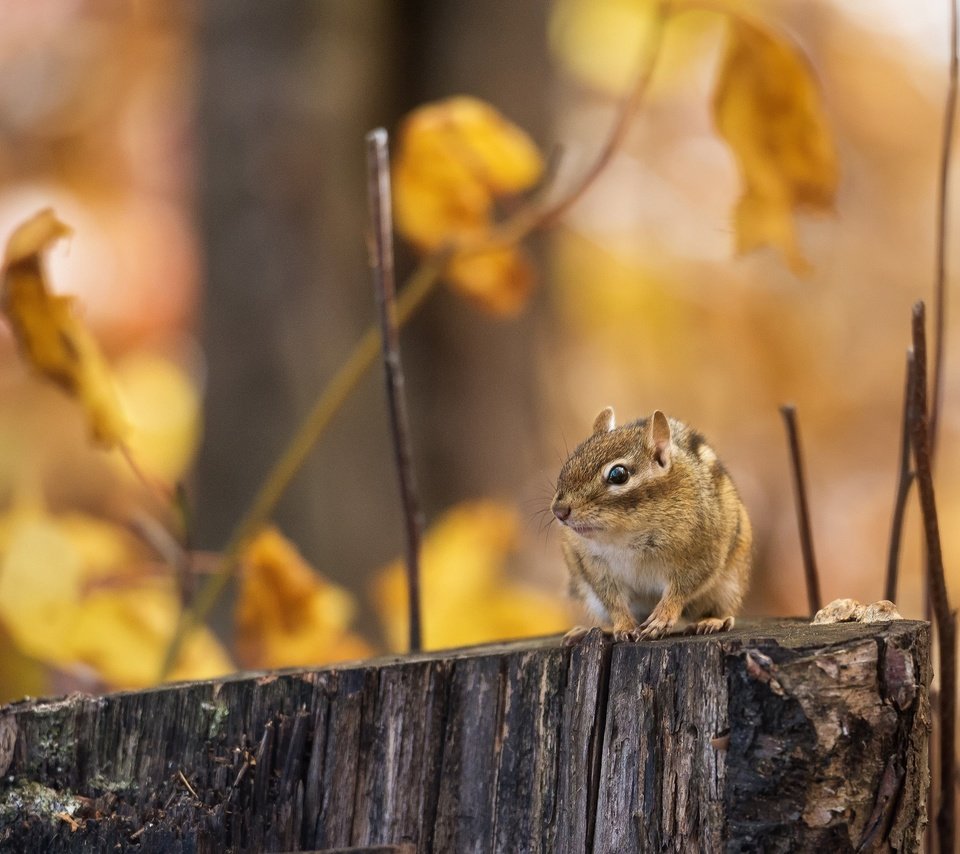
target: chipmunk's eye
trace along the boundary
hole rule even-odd
[[[629,474],[626,468],[622,465],[615,465],[609,471],[606,478],[607,483],[617,485],[625,484],[629,478]]]

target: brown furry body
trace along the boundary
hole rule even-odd
[[[748,586],[752,535],[749,519],[734,485],[717,456],[699,433],[662,413],[616,428],[612,408],[598,414],[592,435],[577,447],[561,469],[552,508],[562,525],[562,547],[570,573],[571,593],[585,601],[600,621],[610,620],[616,639],[657,638],[670,629],[681,616],[697,621],[690,629],[702,633],[730,629]],[[585,631],[578,627],[567,636],[573,641]]]

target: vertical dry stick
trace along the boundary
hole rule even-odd
[[[810,524],[799,437],[796,422],[796,410],[794,405],[783,405],[780,409],[787,431],[794,478],[795,496],[797,509],[799,533],[803,558],[810,614],[814,614],[821,609],[821,599]]]
[[[934,353],[931,409],[929,415],[929,427],[931,466],[935,465],[944,380],[943,365],[945,346],[946,283],[949,182],[953,134],[956,109],[958,81],[958,19],[957,0],[949,0],[950,14],[950,59],[947,96],[945,100],[943,130],[941,141],[937,200],[934,299]],[[923,584],[923,614],[927,620],[931,620],[931,604],[929,600],[930,583]],[[924,572],[929,573],[929,556],[924,552]]]
[[[411,457],[402,365],[400,360],[398,325],[395,298],[392,207],[387,134],[386,129],[378,128],[367,135],[367,171],[369,200],[375,251],[371,263],[380,316],[382,349],[392,436],[406,530],[406,555],[409,603],[409,646],[412,653],[421,649],[419,561],[421,521]]]
[[[940,697],[939,717],[940,729],[940,802],[936,823],[940,851],[953,853],[955,838],[955,739],[957,687],[956,672],[956,617],[950,608],[945,579],[931,467],[930,444],[926,397],[927,391],[925,320],[923,301],[914,305],[912,320],[914,362],[913,405],[911,409],[911,434],[924,527],[926,548],[929,557],[928,574],[931,601],[936,622],[939,647]]]
[[[891,529],[884,598],[891,601],[896,600],[901,538],[906,504],[915,475],[911,467],[910,448],[911,408],[913,404],[914,363],[913,350],[909,349],[907,353],[907,363],[901,432],[900,461]]]
[[[938,180],[934,298],[934,325],[935,329],[932,402],[929,415],[929,444],[930,464],[933,469],[937,451],[944,382],[943,368],[945,343],[947,244],[949,185],[953,137],[958,89],[958,9],[957,0],[948,0],[950,13],[950,54],[947,95],[945,100]],[[931,591],[933,586],[929,550],[924,548],[923,572],[926,582],[923,586],[923,614],[927,620],[931,620]]]
[[[936,248],[936,268],[934,294],[934,322],[935,326],[932,398],[929,420],[929,432],[931,465],[936,453],[940,415],[942,409],[944,342],[946,307],[946,281],[949,181],[958,85],[958,19],[957,0],[950,0],[950,60],[948,89],[946,97],[938,183]]]

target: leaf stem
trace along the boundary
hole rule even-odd
[[[324,390],[279,459],[274,465],[231,537],[221,556],[216,569],[199,591],[191,607],[182,613],[162,666],[161,679],[166,678],[175,664],[186,635],[206,618],[227,584],[243,550],[270,516],[279,500],[334,416],[376,360],[380,350],[380,332],[376,325],[370,325]],[[412,275],[397,299],[397,322],[402,326],[415,312],[438,283],[448,257],[446,250],[429,257]]]

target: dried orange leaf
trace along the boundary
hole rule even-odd
[[[817,84],[806,58],[792,42],[741,20],[731,22],[727,47],[717,80],[713,103],[716,124],[738,161],[745,189],[734,214],[738,253],[744,253],[765,245],[779,248],[794,271],[805,272],[809,267],[798,246],[794,217],[795,210],[800,207],[822,210],[831,210],[838,182],[838,161]]]
[[[36,371],[62,388],[79,402],[85,411],[92,437],[103,446],[112,447],[122,444],[127,428],[106,362],[93,336],[83,324],[75,311],[73,297],[50,294],[44,277],[41,255],[53,242],[69,233],[69,228],[59,221],[51,209],[45,209],[21,225],[9,239],[5,253],[0,302],[24,357]]]
[[[236,649],[239,660],[247,667],[263,668],[326,663],[364,657],[371,653],[371,648],[363,639],[348,630],[356,609],[353,597],[343,589],[323,579],[306,563],[294,546],[273,527],[263,530],[250,544],[244,554],[238,601],[235,609]]]
[[[484,102],[464,95],[422,106],[410,114],[402,125],[393,176],[395,211],[398,230],[422,250],[428,251],[448,243],[481,242],[493,224],[496,198],[529,189],[542,175],[543,162],[538,150],[528,136]],[[456,254],[447,267],[446,278],[455,289],[493,313],[512,316],[521,309],[535,282],[532,267],[518,250],[506,247]]]
[[[424,539],[421,560],[421,585],[423,601],[423,631],[425,648],[433,649],[558,632],[571,626],[571,616],[564,600],[507,577],[506,564],[518,543],[519,521],[513,509],[493,502],[479,501],[461,504],[446,513],[427,533]],[[391,649],[402,652],[406,647],[408,618],[406,578],[403,564],[398,559],[378,572],[372,587],[372,596],[382,622]]]
[[[511,247],[503,247],[457,254],[448,263],[446,274],[452,285],[462,294],[493,314],[512,317],[521,311],[534,285],[535,275],[532,265],[521,250]]]
[[[508,121],[491,106],[475,98],[459,96],[421,106],[406,118],[400,130],[398,150],[394,168],[394,203],[398,231],[422,249],[433,249],[450,240],[481,234],[491,223],[495,197],[527,190],[540,178],[543,162],[538,150],[526,133]]]

